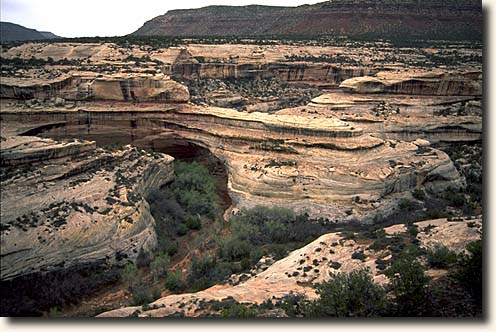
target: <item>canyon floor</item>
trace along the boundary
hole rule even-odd
[[[334,280],[335,274],[367,269],[373,282],[388,289],[396,280],[385,272],[401,259],[403,248],[417,247],[416,261],[432,284],[450,282],[456,263],[440,266],[432,263],[432,253],[442,249],[460,258],[467,253],[466,246],[482,237],[482,46],[476,42],[417,41],[405,46],[386,41],[270,39],[145,39],[135,44],[109,38],[100,40],[25,43],[18,45],[2,45],[0,94],[1,140],[1,259],[2,315],[17,316],[47,315],[120,317],[125,316],[222,316],[241,306],[260,317],[281,317],[292,315],[286,304],[290,295],[305,302],[319,299],[318,285]],[[449,306],[432,314],[444,316],[480,315],[472,298],[461,289],[456,300],[464,302],[465,313]]]

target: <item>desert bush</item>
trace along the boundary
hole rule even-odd
[[[194,216],[188,215],[186,218],[185,224],[189,230],[197,230],[201,229],[201,221],[199,216]]]
[[[449,205],[456,207],[461,207],[466,203],[466,199],[464,194],[459,192],[457,192],[453,189],[452,188],[448,188],[448,190],[444,193],[443,198],[447,201]]]
[[[148,288],[144,284],[140,284],[133,288],[132,293],[132,305],[141,305],[150,302],[152,299],[148,292]]]
[[[385,313],[388,306],[385,290],[380,286],[374,283],[368,270],[356,270],[349,273],[339,273],[332,275],[329,281],[317,286],[317,292],[320,297],[316,301],[308,303],[304,311],[306,317],[367,317],[380,316]]]
[[[399,205],[398,205],[401,210],[406,210],[408,211],[412,209],[413,208],[413,204],[411,200],[404,198],[400,200]]]
[[[416,316],[421,316],[424,312],[426,308],[426,287],[430,278],[424,274],[424,268],[417,260],[418,255],[412,245],[403,250],[397,259],[395,259],[390,268],[385,271],[385,275],[390,279],[395,299],[395,303],[392,314],[403,317]]]
[[[121,272],[121,278],[126,285],[129,291],[130,290],[131,290],[139,284],[140,280],[138,276],[138,271],[139,271],[137,267],[134,263],[128,262],[124,267]]]
[[[482,240],[478,240],[470,243],[466,246],[467,253],[460,254],[457,263],[457,267],[453,275],[470,293],[473,297],[479,307],[482,307],[482,290],[483,284],[482,255],[483,249],[482,244]]]
[[[168,266],[170,263],[170,259],[168,254],[164,252],[160,252],[152,261],[150,264],[150,268],[153,278],[155,281],[159,278],[165,276],[167,273]]]
[[[427,250],[427,258],[430,266],[434,268],[447,268],[454,264],[457,260],[457,254],[444,246],[440,245],[437,245],[433,248]]]
[[[226,308],[222,309],[221,314],[222,317],[227,318],[247,318],[256,317],[257,313],[258,312],[254,309],[250,308],[245,305],[237,303],[231,305]]]
[[[250,257],[250,253],[252,249],[251,244],[246,240],[241,240],[237,238],[229,238],[223,242],[220,248],[220,256],[225,259],[231,261],[237,261],[247,257]]]
[[[424,201],[422,200],[424,200],[426,196],[425,192],[421,189],[415,189],[412,193],[412,196],[416,199]]]
[[[180,292],[186,287],[181,279],[181,274],[180,270],[175,270],[177,271],[168,271],[167,276],[164,284],[167,289],[175,293]]]

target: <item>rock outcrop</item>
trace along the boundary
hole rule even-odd
[[[135,261],[140,253],[147,255],[156,245],[154,221],[144,197],[146,193],[173,179],[172,157],[159,154],[149,155],[130,147],[114,152],[106,151],[96,147],[94,142],[82,141],[58,141],[28,136],[17,136],[13,130],[15,124],[10,122],[6,128],[2,121],[2,138],[0,154],[2,163],[1,248],[2,265],[0,274],[3,281],[41,271],[52,271],[98,261],[106,266],[118,265],[125,262],[124,258]]]
[[[420,95],[435,95],[448,96],[452,95],[463,96],[482,96],[482,88],[481,81],[473,80],[470,73],[465,78],[463,75],[449,74],[443,74],[437,75],[430,73],[427,75],[409,76],[408,74],[403,77],[398,77],[401,75],[394,75],[397,77],[372,77],[368,76],[354,77],[343,81],[339,86],[342,90],[359,93],[386,93],[397,94]]]
[[[434,192],[465,183],[446,154],[429,146],[429,142],[481,139],[481,108],[476,106],[480,98],[481,66],[479,62],[480,50],[466,47],[462,53],[447,52],[442,44],[439,49],[393,48],[389,43],[379,42],[360,49],[366,54],[357,54],[356,49],[346,44],[335,46],[312,46],[296,42],[282,45],[216,45],[188,44],[164,49],[132,46],[124,47],[109,43],[74,43],[26,44],[10,49],[1,56],[17,70],[2,80],[2,121],[26,121],[33,125],[30,135],[42,134],[48,137],[83,138],[94,140],[101,146],[122,143],[153,149],[174,137],[206,148],[223,162],[229,176],[229,193],[235,207],[249,207],[259,204],[291,207],[297,211],[308,210],[312,215],[329,217],[333,219],[370,221],[379,210],[386,216],[392,210],[401,196],[414,189],[426,188]],[[279,99],[279,91],[270,85],[255,85],[251,88],[235,82],[260,78],[275,79],[288,85],[341,88],[327,92],[306,105],[279,110],[276,114],[239,112],[232,109],[188,104],[188,88],[168,77],[181,81],[212,79],[231,80],[238,89],[238,96],[226,90],[227,84],[222,85],[208,97],[229,104],[243,99],[239,93],[259,96],[246,110],[265,110],[272,112]],[[462,68],[418,69],[423,64],[448,59],[447,63],[453,63],[462,56],[467,60]],[[359,92],[369,79],[380,83],[382,94],[349,93],[345,87],[356,87]],[[460,114],[443,110],[441,122],[433,116],[442,107],[456,108],[458,104],[464,109]],[[28,67],[32,57],[46,63],[43,69]],[[15,63],[25,64],[26,68],[16,69]],[[362,199],[360,204],[353,201],[357,195]]]
[[[355,125],[362,129],[364,133],[387,139],[403,141],[414,141],[418,139],[424,139],[434,144],[441,142],[462,142],[477,141],[482,139],[482,116],[483,112],[480,96],[470,96],[402,95],[387,93],[368,94],[356,93],[347,93],[343,91],[333,91],[314,98],[307,106],[280,110],[276,114],[298,115],[312,117],[334,117]]]
[[[159,76],[145,75],[99,75],[95,73],[75,73],[71,75],[64,75],[53,80],[3,78],[0,87],[0,94],[3,98],[36,99],[47,99],[57,97],[72,101],[91,100],[99,100],[141,102],[151,101],[173,103],[179,102],[183,103],[189,101],[189,93],[187,87],[178,83],[163,75]]]

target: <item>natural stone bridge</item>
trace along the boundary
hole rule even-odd
[[[238,112],[230,109],[196,107],[191,105],[172,105],[168,107],[154,105],[142,106],[138,109],[129,104],[111,107],[93,105],[84,110],[54,110],[30,111],[27,119],[25,111],[1,112],[2,122],[23,122],[31,127],[22,134],[28,135],[39,134],[43,136],[57,138],[77,138],[95,140],[99,146],[130,143],[135,146],[152,149],[171,139],[181,139],[205,148],[222,161],[227,169],[229,193],[235,207],[250,207],[258,204],[288,206],[298,210],[308,210],[308,214],[336,219],[349,219],[370,220],[377,211],[379,206],[393,205],[398,196],[417,188],[440,191],[448,185],[456,186],[462,183],[458,173],[446,154],[438,150],[429,148],[427,141],[400,142],[387,140],[371,136],[343,121],[331,118],[313,118],[304,116],[276,115]],[[355,196],[360,196],[361,204],[354,201]],[[351,209],[354,213],[345,212]]]

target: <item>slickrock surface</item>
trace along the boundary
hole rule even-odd
[[[193,317],[205,314],[205,310],[209,310],[207,304],[212,301],[220,301],[230,299],[240,303],[259,304],[267,300],[276,300],[290,294],[298,294],[310,299],[316,299],[315,284],[328,280],[331,274],[339,272],[349,272],[363,268],[368,268],[372,275],[375,282],[382,284],[387,283],[388,279],[383,273],[384,268],[379,270],[376,259],[380,258],[387,262],[391,253],[389,249],[377,251],[373,251],[368,248],[372,241],[366,242],[346,239],[339,233],[330,233],[322,236],[306,246],[292,252],[286,257],[272,264],[265,270],[234,286],[229,284],[217,285],[200,292],[166,296],[145,306],[127,307],[102,313],[98,317],[123,317],[134,315],[141,317],[163,317],[180,313]],[[417,223],[419,231],[418,237],[425,248],[433,248],[435,244],[442,244],[458,252],[464,248],[466,244],[479,238],[478,229],[481,225],[481,218],[467,220],[455,221],[450,222],[445,219],[430,220]],[[386,233],[391,235],[397,232],[397,225],[385,229]],[[361,252],[365,258],[352,258],[352,254]],[[470,222],[476,226],[470,227]]]
[[[104,265],[118,264],[124,258],[135,260],[140,253],[149,253],[156,245],[154,222],[147,203],[143,198],[146,193],[173,179],[172,157],[160,154],[150,155],[128,146],[121,150],[110,152],[96,147],[94,142],[77,140],[67,141],[54,141],[50,139],[28,136],[17,136],[18,132],[27,129],[26,123],[2,123],[2,130],[0,155],[2,160],[1,175],[1,253],[2,261],[0,277],[2,281],[40,271],[50,271],[77,266],[81,264],[99,262]]]

